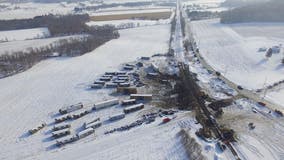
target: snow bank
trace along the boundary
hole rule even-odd
[[[49,32],[48,28],[32,28],[34,29],[30,29],[14,30],[4,31],[0,31],[0,42],[5,42],[12,41],[23,40],[34,39],[45,38],[50,36],[50,32]]]

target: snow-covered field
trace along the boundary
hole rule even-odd
[[[225,124],[236,131],[238,139],[238,142],[234,144],[235,148],[238,152],[242,159],[247,160],[255,159],[262,160],[282,160],[284,157],[284,145],[283,141],[284,133],[283,116],[282,118],[275,116],[274,112],[266,108],[256,104],[248,100],[244,99],[241,99],[236,101],[234,105],[224,108],[224,114],[220,124]],[[248,126],[249,123],[253,123],[256,129],[250,129]]]
[[[173,11],[172,8],[151,8],[147,9],[143,8],[145,9],[131,10],[126,10],[112,11],[96,12],[89,15],[93,16],[97,16],[108,15],[123,14],[130,14],[145,13],[152,13],[167,12],[171,12]]]
[[[23,40],[34,39],[45,38],[50,36],[50,32],[49,32],[48,28],[34,28],[32,29],[13,30],[5,31],[0,31],[0,43],[1,41],[3,42],[14,41]]]
[[[281,64],[282,54],[275,54],[267,60],[265,57],[265,52],[258,52],[259,47],[270,47],[284,43],[284,38],[274,37],[277,32],[266,37],[266,33],[261,35],[259,32],[256,36],[246,34],[244,37],[244,31],[252,30],[253,26],[249,26],[249,29],[245,28],[246,25],[240,27],[220,24],[218,19],[211,20],[193,21],[192,23],[192,30],[201,54],[206,61],[210,65],[216,70],[221,72],[226,77],[230,80],[249,89],[253,89],[262,88],[262,87],[284,79],[284,66]],[[260,24],[255,24],[257,30],[262,30],[261,33],[265,33],[267,28],[265,27],[260,27]],[[272,31],[271,26],[267,30]],[[283,28],[281,24],[278,29]],[[234,31],[238,29],[238,32]]]
[[[130,131],[103,136],[104,126],[96,133],[96,137],[91,136],[62,148],[52,148],[55,141],[49,138],[51,125],[36,134],[31,136],[27,136],[27,130],[35,127],[43,121],[49,124],[53,121],[54,115],[61,106],[82,102],[86,104],[91,104],[109,98],[110,90],[99,90],[91,91],[86,89],[86,86],[101,74],[107,71],[113,71],[118,69],[121,63],[132,61],[141,56],[150,56],[156,53],[162,53],[167,52],[170,32],[170,25],[158,25],[160,26],[143,27],[124,30],[120,31],[121,37],[111,41],[98,48],[94,51],[85,55],[73,58],[56,58],[43,61],[26,71],[22,73],[6,78],[0,80],[0,120],[1,124],[6,124],[0,126],[0,159],[75,159],[79,158],[84,159],[137,159],[143,156],[142,159],[177,159],[183,159],[185,152],[180,148],[179,141],[175,136],[177,131],[175,121],[172,122],[167,125],[159,127],[154,123],[146,127],[136,128]],[[76,121],[72,122],[72,126],[78,126],[83,123],[84,119],[97,114],[104,119],[111,114],[122,109],[119,106],[93,113]],[[107,127],[128,123],[137,118],[138,114],[134,113],[129,115],[125,120],[105,126]],[[146,105],[145,110],[153,108],[150,105]]]
[[[221,3],[225,1],[226,0],[197,0],[193,1],[189,0],[184,0],[182,4],[185,6],[187,6],[190,10],[191,11],[205,11],[218,12],[228,10],[228,8],[220,6]]]
[[[36,16],[38,16],[50,14],[58,14],[62,15],[72,13],[75,7],[79,6],[78,5],[77,3],[63,3],[65,2],[57,3],[34,3],[31,2],[27,3],[21,3],[17,4],[9,3],[1,3],[1,5],[5,5],[8,7],[0,9],[0,19],[2,20],[15,19],[21,19],[32,18]]]
[[[85,35],[75,35],[71,36],[66,36],[50,38],[38,39],[33,40],[15,41],[8,42],[2,43],[0,43],[0,55],[7,54],[9,54],[13,52],[22,51],[26,51],[30,49],[31,48],[38,48],[50,45],[56,44],[56,42],[57,42],[64,39],[76,38],[80,38]]]

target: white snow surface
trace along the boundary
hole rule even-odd
[[[254,89],[261,88],[265,85],[271,84],[284,79],[284,68],[281,63],[281,59],[283,58],[282,54],[275,54],[267,60],[265,57],[265,52],[258,52],[258,49],[263,46],[270,47],[284,43],[284,37],[280,38],[272,37],[274,36],[266,37],[263,33],[263,35],[245,37],[235,31],[234,30],[236,26],[233,27],[234,29],[229,25],[224,25],[219,23],[219,19],[215,19],[211,20],[193,21],[192,26],[193,33],[201,54],[206,61],[216,70],[221,72],[226,77],[230,80],[249,89]],[[262,28],[263,32],[265,32],[265,27],[261,27],[256,24],[258,30]],[[241,32],[245,31],[245,26],[242,26]]]
[[[50,32],[49,32],[48,28],[44,27],[42,28],[24,29],[18,30],[0,31],[0,43],[1,41],[3,42],[12,41],[23,40],[34,39],[45,38],[50,36]]]
[[[136,120],[138,116],[136,113],[130,114],[123,120],[103,126],[96,132],[96,136],[90,136],[84,139],[59,149],[52,147],[55,141],[50,138],[50,130],[52,125],[31,136],[26,135],[28,130],[37,126],[43,121],[50,125],[54,118],[54,114],[63,106],[82,102],[89,105],[110,98],[109,94],[112,90],[87,90],[86,86],[92,82],[95,78],[107,71],[116,71],[119,67],[121,63],[132,61],[141,56],[150,56],[156,53],[163,53],[167,52],[170,33],[170,25],[155,26],[121,30],[119,39],[111,40],[102,46],[91,52],[82,56],[71,58],[55,58],[43,61],[39,63],[30,69],[22,73],[9,77],[0,80],[0,121],[2,125],[0,127],[0,159],[68,159],[140,159],[180,159],[184,159],[184,151],[180,148],[178,140],[174,136],[177,131],[174,121],[164,126],[158,127],[156,123],[151,124],[146,127],[142,126],[126,132],[116,133],[106,136],[102,135],[105,130],[131,123]],[[85,121],[93,116],[101,116],[103,122],[111,115],[122,111],[121,107],[117,106],[108,109],[93,113],[76,121],[72,121],[72,126],[79,127]],[[145,110],[153,107],[146,105]],[[77,132],[81,128],[76,128]]]
[[[74,35],[70,36],[65,36],[49,38],[39,39],[27,40],[19,41],[15,41],[0,43],[0,55],[6,54],[10,54],[14,52],[23,51],[27,51],[31,48],[33,48],[33,49],[42,47],[50,45],[54,45],[59,41],[65,39],[81,38],[86,35]]]
[[[107,11],[90,13],[90,16],[97,16],[108,15],[125,14],[129,14],[146,13],[152,13],[167,12],[171,12],[174,10],[171,8],[149,8],[147,9],[143,8],[145,9],[131,10],[127,10],[111,11]]]

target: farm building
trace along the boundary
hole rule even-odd
[[[78,133],[77,136],[79,139],[86,137],[89,135],[93,134],[95,131],[93,128],[90,128],[86,129]]]
[[[127,113],[125,114],[130,113],[144,108],[144,104],[142,103],[134,105],[128,107],[124,109],[124,113]]]
[[[102,101],[104,102],[95,103],[93,108],[91,109],[95,110],[102,109],[107,107],[111,107],[111,106],[119,104],[119,100],[117,99],[110,99],[112,100]]]
[[[75,104],[70,106],[64,107],[60,109],[59,108],[59,113],[62,114],[64,114],[72,112],[79,109],[83,108],[83,104],[81,103],[77,103],[79,104]]]

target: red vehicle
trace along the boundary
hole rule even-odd
[[[163,119],[163,123],[167,123],[167,122],[171,121],[171,119],[167,117]]]

